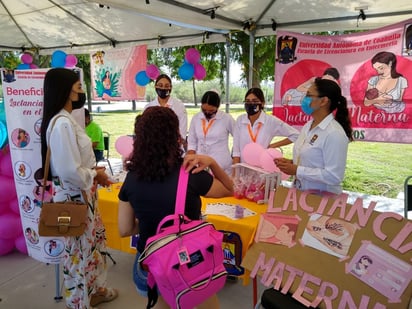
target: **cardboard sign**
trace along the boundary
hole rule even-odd
[[[276,192],[273,204],[268,206],[268,213],[278,214],[284,222],[287,217],[298,219],[297,229],[282,231],[283,235],[291,234],[296,242],[288,246],[280,244],[264,242],[253,243],[241,264],[251,272],[252,279],[258,275],[262,284],[268,287],[272,286],[283,293],[290,292],[294,298],[307,306],[325,308],[408,308],[412,293],[412,222],[395,213],[374,211],[376,203],[372,202],[368,205],[363,205],[363,200],[359,198],[351,205],[347,203],[348,195],[343,194],[336,198],[315,196],[295,189],[279,187]],[[281,226],[274,221],[271,227]],[[257,234],[255,240],[262,238]]]

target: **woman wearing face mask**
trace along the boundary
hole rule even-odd
[[[155,82],[155,89],[157,94],[157,98],[147,104],[144,108],[144,110],[149,107],[154,106],[159,106],[168,107],[172,109],[178,117],[179,121],[179,128],[181,136],[184,141],[184,145],[186,144],[187,128],[188,121],[186,109],[183,103],[178,99],[170,96],[172,91],[172,83],[171,79],[168,75],[164,74],[160,74],[157,78]]]
[[[290,144],[296,140],[299,134],[299,133],[296,129],[274,116],[266,114],[264,110],[265,99],[262,90],[259,88],[252,88],[247,91],[244,104],[246,113],[239,116],[236,121],[233,142],[233,164],[243,162],[241,155],[242,150],[248,143],[257,143],[266,148],[275,148]],[[276,142],[270,143],[275,136],[284,136],[286,138]]]
[[[78,75],[70,69],[54,68],[46,73],[44,83],[44,104],[41,128],[41,142],[42,166],[44,171],[47,150],[50,146],[50,168],[48,179],[52,180],[54,201],[76,200],[85,202],[82,190],[87,198],[88,208],[88,222],[84,234],[78,237],[69,236],[64,238],[65,246],[63,259],[64,293],[66,300],[66,308],[89,309],[102,302],[110,301],[117,297],[117,291],[111,288],[106,287],[106,278],[107,272],[105,258],[102,253],[106,252],[105,231],[97,206],[97,185],[108,186],[110,182],[103,168],[97,168],[91,141],[83,129],[76,121],[71,114],[73,110],[83,107],[86,99]]]
[[[312,116],[313,119],[307,122],[302,129],[298,139],[294,144],[293,155],[293,160],[282,158],[274,160],[276,164],[282,172],[291,175],[295,175],[294,186],[300,190],[310,190],[318,194],[339,194],[343,191],[341,184],[343,180],[345,171],[348,147],[348,143],[353,140],[352,135],[352,130],[346,98],[342,96],[341,89],[337,83],[333,81],[325,79],[317,78],[314,83],[308,90],[306,96],[303,100],[301,106],[304,113]]]
[[[215,159],[218,164],[224,169],[227,174],[231,175],[231,171],[232,159],[228,143],[229,135],[233,135],[233,130],[235,121],[230,114],[219,111],[220,101],[219,95],[214,91],[207,91],[203,96],[201,102],[201,112],[200,112],[193,116],[189,129],[188,140],[188,154],[203,154],[208,155]]]

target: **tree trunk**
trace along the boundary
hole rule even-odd
[[[195,84],[195,80],[193,78],[192,82],[193,92],[194,98],[194,102],[196,108],[197,106],[197,97]]]

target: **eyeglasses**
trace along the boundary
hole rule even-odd
[[[159,83],[161,84],[156,84],[156,88],[157,87],[164,89],[171,89],[171,85],[169,84],[165,84]]]
[[[263,102],[256,100],[252,100],[250,101],[246,100],[245,99],[244,104],[260,104]]]

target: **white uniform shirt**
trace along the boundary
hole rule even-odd
[[[73,189],[90,190],[93,184],[93,180],[96,175],[96,171],[92,169],[96,164],[91,141],[85,132],[71,115],[71,114],[64,109],[51,119],[46,135],[51,150],[50,167],[53,176],[59,176],[63,186],[68,189]],[[51,124],[57,115],[62,115],[65,117],[59,117],[56,121],[51,131]]]
[[[231,171],[232,159],[228,144],[229,140],[229,134],[233,136],[233,131],[235,122],[233,118],[230,114],[220,111],[219,110],[215,116],[208,123],[202,111],[194,115],[191,121],[188,137],[188,150],[193,150],[200,154],[206,154],[214,158],[219,165],[231,176]],[[204,131],[203,122],[205,122],[205,133]]]
[[[177,116],[179,120],[179,130],[181,135],[183,139],[186,139],[187,133],[188,122],[187,113],[185,106],[179,99],[171,97],[169,97],[169,99],[167,103],[167,106],[171,108],[175,113]],[[157,96],[156,99],[148,103],[144,108],[144,110],[149,107],[154,106],[161,106],[159,102]]]
[[[272,140],[276,136],[283,136],[294,142],[298,137],[299,131],[273,115],[269,115],[262,111],[252,127],[252,132],[256,139],[256,143],[260,144],[263,148],[268,148]],[[243,161],[241,153],[245,145],[253,142],[251,135],[249,133],[248,126],[251,124],[247,114],[242,114],[236,119],[233,143],[233,157],[240,157],[242,163]]]
[[[298,165],[295,183],[296,188],[303,190],[308,190],[325,191],[337,194],[342,193],[342,188],[341,184],[344,178],[349,140],[343,128],[334,118],[333,114],[329,114],[320,124],[311,130],[310,129],[313,120],[306,123],[302,129],[298,139],[294,144],[293,155],[293,162]]]

